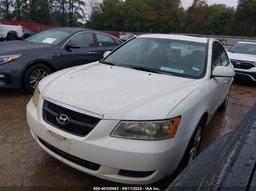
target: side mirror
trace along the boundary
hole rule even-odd
[[[105,58],[113,51],[107,51],[103,54],[103,58]]]
[[[65,48],[68,50],[73,49],[77,49],[82,48],[78,45],[74,44],[67,44]]]
[[[233,68],[234,67],[222,66],[216,66],[213,71],[212,74],[213,77],[233,77],[235,76],[235,72]]]

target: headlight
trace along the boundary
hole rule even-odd
[[[0,56],[0,64],[9,63],[7,62],[12,62],[20,58],[21,54],[17,54],[19,55],[10,55]]]
[[[32,100],[33,103],[36,108],[38,105],[40,94],[39,90],[37,89],[39,88],[36,88],[33,95]]]
[[[173,138],[175,135],[178,127],[180,123],[180,117],[178,117],[173,119],[161,121],[121,121],[114,130],[111,135],[111,136],[121,138],[133,139],[142,140],[163,140]]]

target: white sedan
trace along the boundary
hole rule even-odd
[[[103,179],[130,184],[147,184],[155,182],[183,168],[197,156],[201,140],[202,131],[218,109],[225,110],[228,102],[229,92],[234,76],[234,71],[225,50],[219,41],[212,39],[173,35],[142,35],[122,45],[111,53],[107,52],[103,60],[90,64],[63,70],[46,77],[40,82],[31,101],[27,104],[27,121],[36,142],[49,154],[70,166],[87,173]]]

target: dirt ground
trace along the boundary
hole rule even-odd
[[[30,188],[38,187],[55,187],[70,188],[81,187],[85,190],[92,190],[92,186],[116,186],[117,184],[99,179],[76,170],[62,163],[45,153],[33,140],[25,120],[25,107],[30,98],[31,97],[18,91],[4,90],[0,90],[0,188],[4,186],[9,186],[13,188],[23,186]],[[206,147],[217,138],[235,129],[241,120],[256,101],[256,85],[234,84],[231,93],[231,98],[228,109],[225,113],[218,112],[210,123],[204,134],[202,148]]]

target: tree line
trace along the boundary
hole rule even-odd
[[[104,30],[130,31],[137,32],[150,32],[173,33],[188,33],[201,34],[224,35],[256,36],[256,0],[238,0],[238,4],[237,8],[233,8],[220,4],[208,5],[206,0],[194,0],[192,5],[186,10],[181,6],[181,0],[128,0],[124,1],[120,0],[104,0],[94,5],[87,26],[92,28]]]
[[[169,33],[185,33],[204,34],[227,35],[256,36],[256,0],[238,0],[238,4],[237,8],[228,7],[222,4],[208,5],[206,0],[194,0],[192,5],[187,9],[183,8],[180,0],[0,0],[0,17],[4,18],[21,20],[47,24],[53,24],[63,26],[84,26],[90,28],[101,30],[116,31],[148,32]]]
[[[85,16],[86,1],[82,0],[0,0],[0,18],[20,20],[28,22],[33,22],[45,24],[51,24],[63,26],[75,26],[79,25],[79,21],[86,17]]]

